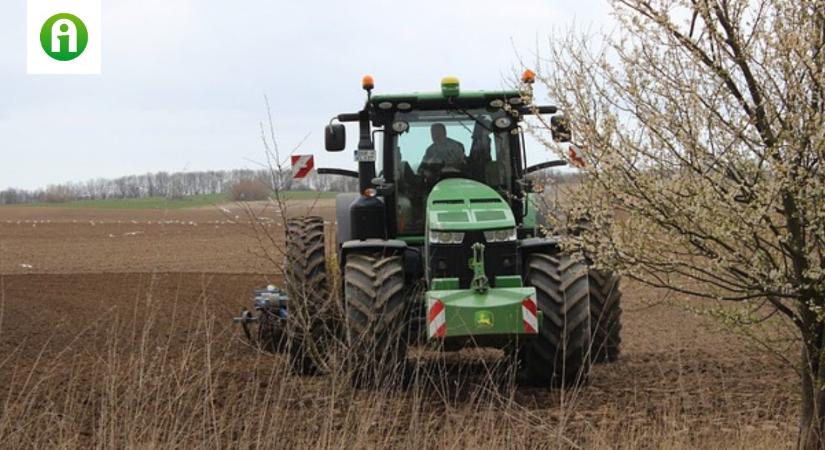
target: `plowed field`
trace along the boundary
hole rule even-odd
[[[629,283],[624,284],[624,328],[622,353],[618,363],[596,366],[590,384],[574,393],[540,389],[520,389],[482,396],[486,368],[499,358],[495,351],[479,350],[440,356],[424,350],[415,354],[417,366],[428,374],[444,368],[447,380],[429,380],[418,391],[380,394],[352,390],[329,375],[301,379],[280,373],[276,379],[263,376],[281,357],[262,354],[245,343],[230,318],[247,304],[250,291],[269,282],[280,283],[276,267],[282,231],[273,211],[260,208],[248,214],[236,207],[157,211],[0,207],[0,403],[0,447],[244,447],[248,446],[350,448],[367,446],[482,447],[732,447],[792,445],[797,405],[795,372],[778,358],[761,351],[756,342],[722,328],[716,321],[690,313],[682,306],[707,304]],[[330,221],[333,204],[327,200],[312,208]],[[252,392],[279,392],[278,401]],[[303,212],[310,206],[300,203],[292,211]],[[187,391],[186,386],[197,386],[198,394]],[[175,431],[192,429],[192,436]]]

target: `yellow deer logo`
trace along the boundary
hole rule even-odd
[[[493,327],[493,316],[492,312],[488,311],[484,311],[482,310],[475,313],[475,321],[476,327],[481,328],[489,328]]]

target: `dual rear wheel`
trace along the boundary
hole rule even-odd
[[[591,269],[589,273],[591,326],[592,330],[592,361],[596,363],[610,363],[618,360],[621,342],[621,317],[622,313],[621,304],[620,277],[613,273],[608,271]]]
[[[591,364],[617,361],[620,345],[621,316],[619,278],[613,273],[591,269],[587,265],[564,254],[530,254],[525,265],[525,283],[536,288],[538,305],[543,317],[538,336],[521,347],[518,357],[518,379],[521,384],[536,386],[576,386],[586,382],[590,372]]]
[[[286,321],[286,344],[294,373],[305,375],[317,374],[328,367],[332,340],[344,340],[348,343],[345,361],[356,384],[369,385],[379,382],[402,367],[406,356],[407,341],[406,328],[409,299],[406,295],[403,262],[400,256],[383,254],[379,252],[349,253],[343,270],[344,282],[345,335],[341,335],[336,316],[336,306],[329,289],[324,248],[324,225],[321,217],[302,217],[288,220],[286,236],[286,262],[284,270],[289,297],[289,317]]]
[[[288,220],[286,234],[286,254],[284,272],[288,296],[288,318],[285,322],[286,331],[284,345],[288,351],[294,373],[305,375],[317,374],[325,369],[329,358],[328,349],[331,340],[335,339],[336,319],[335,305],[329,294],[324,242],[324,223],[322,217],[308,216]]]

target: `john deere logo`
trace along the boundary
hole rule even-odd
[[[87,46],[89,37],[87,29],[84,23],[77,17],[68,13],[60,13],[52,16],[43,24],[40,34],[40,39],[41,45],[46,54],[52,58],[59,61],[67,61],[72,60],[81,55]]]
[[[493,316],[492,312],[484,310],[475,312],[475,323],[477,328],[493,328]]]

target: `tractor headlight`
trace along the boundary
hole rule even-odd
[[[484,237],[487,242],[507,242],[516,240],[516,228],[510,228],[508,229],[492,230],[488,231],[484,231]]]
[[[429,239],[431,243],[438,244],[459,244],[463,242],[464,238],[464,232],[451,232],[430,230],[429,235]]]

